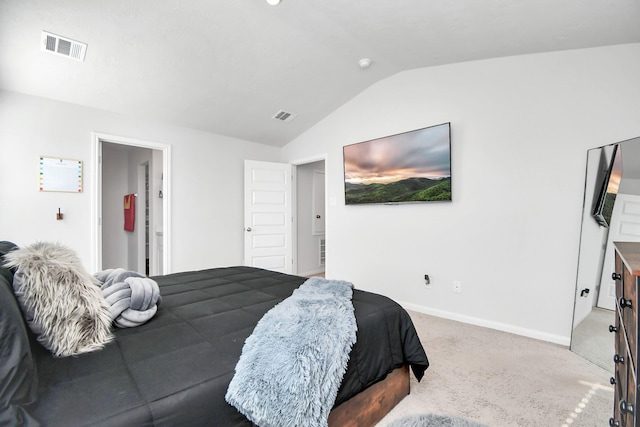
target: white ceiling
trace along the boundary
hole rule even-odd
[[[285,0],[275,8],[259,0],[0,0],[0,89],[4,89],[170,123],[276,146],[283,146],[373,83],[403,70],[497,57],[617,44],[640,42],[640,0]],[[43,30],[89,44],[84,64],[40,50],[40,37]],[[298,115],[292,122],[282,123],[271,118],[281,109]],[[372,58],[372,66],[365,70],[358,68],[359,58]]]

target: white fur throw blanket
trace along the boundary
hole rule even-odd
[[[232,380],[224,398],[251,421],[261,427],[284,427],[325,426],[347,366],[351,349],[356,340],[357,327],[352,302],[353,285],[347,282],[312,278],[295,290],[293,294],[266,313],[246,340]]]
[[[155,281],[133,271],[118,268],[105,270],[94,274],[98,281],[102,283],[101,287],[103,295],[110,306],[109,313],[115,325],[121,328],[140,326],[148,321],[156,314],[158,305],[161,301],[159,287]]]
[[[28,324],[40,343],[58,357],[71,356],[100,349],[113,338],[108,306],[95,279],[84,270],[74,251],[56,243],[39,242],[29,246],[17,249],[5,255],[6,266],[17,269],[14,275],[13,285],[15,294]]]

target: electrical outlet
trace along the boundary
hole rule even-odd
[[[456,293],[461,293],[461,281],[453,281],[453,292]]]
[[[430,280],[429,275],[425,274],[424,276],[425,284],[427,287],[430,287]]]

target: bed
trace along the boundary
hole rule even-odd
[[[154,278],[160,287],[162,301],[154,318],[142,326],[115,330],[116,339],[101,350],[72,357],[57,358],[36,342],[30,331],[16,320],[16,305],[11,293],[12,271],[0,266],[0,300],[2,304],[0,330],[3,334],[3,382],[0,422],[8,417],[23,425],[72,426],[123,426],[127,425],[252,426],[250,422],[223,399],[245,341],[264,314],[287,297],[307,279],[303,277],[243,266],[177,273]],[[421,379],[429,362],[407,312],[389,298],[355,289],[352,298],[358,328],[357,341],[351,351],[348,365],[329,419],[329,426],[358,425],[373,425],[408,392],[408,370]],[[18,360],[6,358],[7,352],[14,353],[23,344]],[[13,248],[6,244],[0,246],[0,256]],[[10,350],[5,336],[13,336],[14,342]],[[15,370],[7,367],[8,360],[16,364]]]

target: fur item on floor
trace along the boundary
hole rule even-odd
[[[41,344],[58,357],[72,356],[100,349],[113,338],[108,304],[103,296],[96,280],[84,270],[75,252],[57,243],[40,242],[16,250],[5,255],[6,265],[17,269],[14,275],[13,288],[27,322]]]
[[[481,424],[461,418],[444,416],[433,414],[422,414],[420,415],[415,415],[406,417],[396,421],[389,425],[389,427],[487,427]]]
[[[335,401],[338,390],[346,369],[351,347],[355,343],[357,326],[352,301],[353,285],[348,282],[311,278],[294,291],[293,295],[281,302],[264,315],[246,341],[225,397],[226,401],[235,407],[250,420],[261,427],[326,427],[328,415]]]

